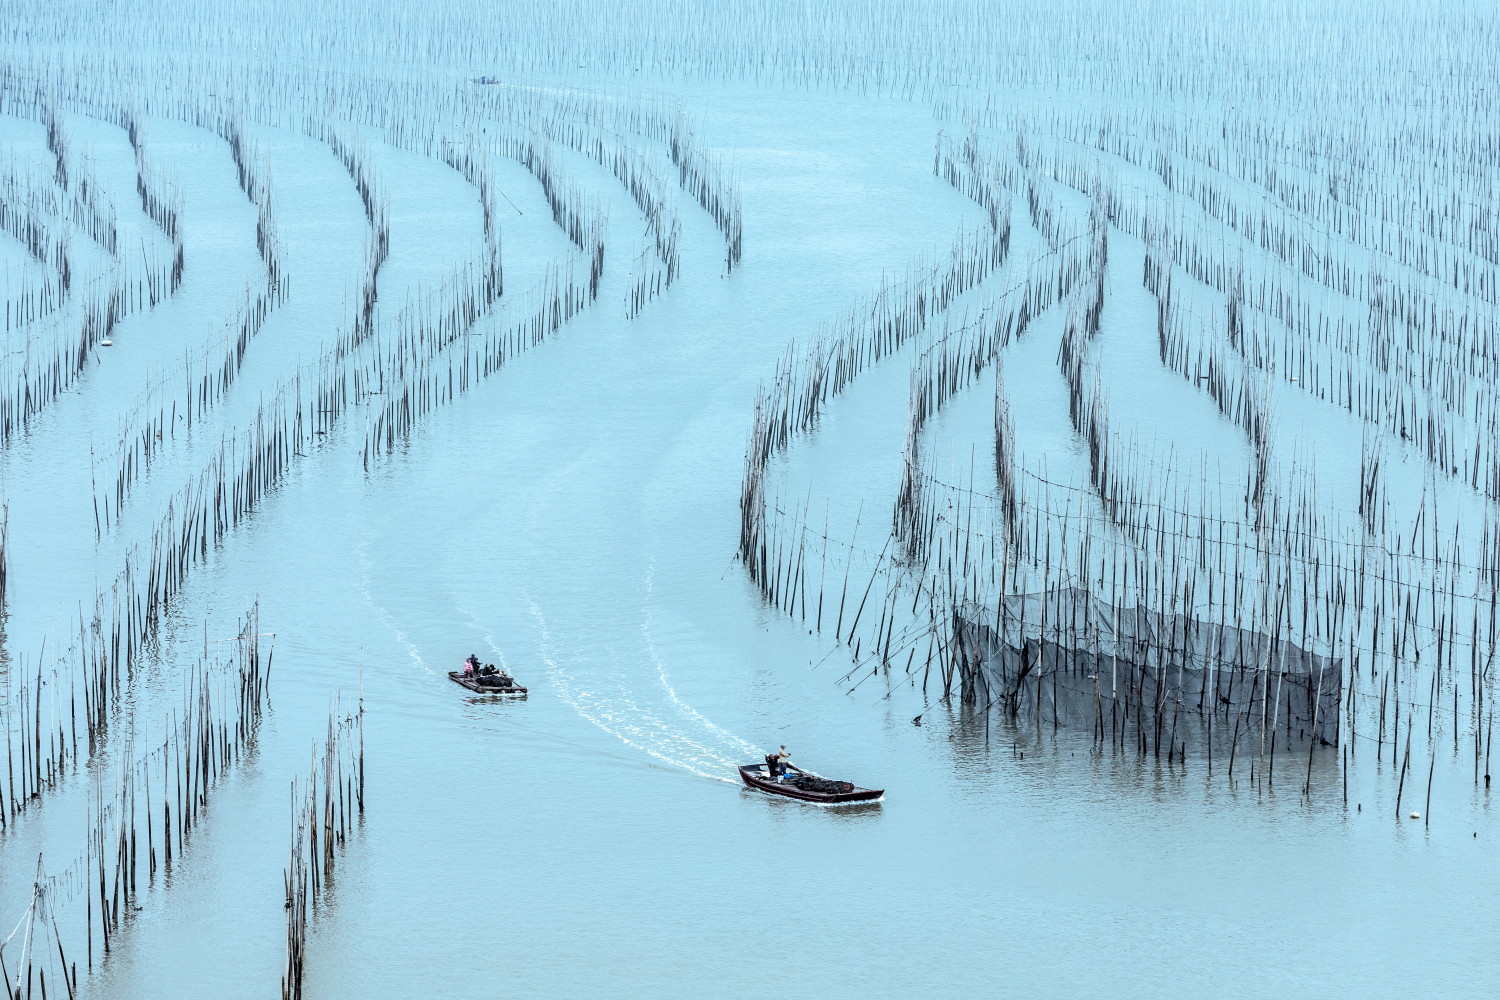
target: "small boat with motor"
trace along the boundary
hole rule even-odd
[[[803,770],[784,762],[781,766],[783,773],[772,777],[769,764],[740,765],[738,770],[745,785],[753,789],[815,803],[832,804],[873,801],[882,797],[885,790],[861,788],[848,782],[830,780]]]
[[[522,697],[527,696],[527,688],[519,684],[503,670],[497,669],[493,664],[481,665],[476,655],[472,655],[465,662],[465,670],[448,672],[449,679],[475,693],[487,695],[500,695]]]

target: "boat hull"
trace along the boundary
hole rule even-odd
[[[872,801],[883,797],[884,789],[868,789],[856,787],[851,791],[839,793],[820,793],[801,789],[792,784],[774,781],[766,775],[764,765],[743,765],[738,768],[742,781],[747,787],[768,793],[814,803],[832,804]]]
[[[507,687],[498,687],[479,685],[476,680],[460,671],[451,671],[447,674],[451,680],[463,687],[475,693],[486,695],[499,695],[517,697],[526,697],[528,688],[518,685],[514,685]]]

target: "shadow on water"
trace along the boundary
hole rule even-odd
[[[1230,724],[1207,729],[1200,720],[1184,718],[1173,732],[1173,745],[1140,739],[1133,722],[1123,738],[1107,729],[1102,740],[1088,730],[1011,715],[999,708],[958,704],[933,706],[921,717],[943,743],[954,775],[977,795],[998,781],[1030,794],[1040,794],[1048,784],[1093,783],[1091,795],[1125,795],[1158,805],[1204,795],[1246,796],[1263,803],[1278,797],[1331,814],[1346,808],[1349,793],[1339,745],[1324,745],[1295,733],[1287,746],[1252,741]],[[1407,801],[1425,794],[1426,772],[1407,774]],[[1399,778],[1395,772],[1386,776],[1387,791],[1394,796]]]
[[[847,820],[861,819],[868,820],[882,813],[883,799],[839,804],[823,804],[799,800],[742,787],[739,794],[743,801],[763,802],[772,811],[771,815],[777,817],[789,817],[794,814],[785,810],[798,810],[805,814],[820,814]]]
[[[512,709],[526,704],[527,700],[526,696],[482,695],[466,695],[462,698],[466,705],[471,707],[489,709]]]

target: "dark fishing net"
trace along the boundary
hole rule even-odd
[[[493,674],[482,675],[477,678],[477,682],[480,686],[487,687],[496,687],[501,688],[510,687],[514,685],[513,679],[502,674],[497,673]]]
[[[1343,660],[1320,655],[1265,633],[1179,614],[1161,614],[1138,607],[1115,607],[1078,588],[1059,588],[1042,593],[1007,596],[999,608],[968,604],[954,611],[954,658],[965,702],[998,708],[1015,719],[1094,729],[1096,734],[1120,731],[1127,723],[1153,744],[1245,733],[1257,738],[1279,730],[1285,740],[1312,740],[1338,745]]]
[[[836,794],[852,792],[855,788],[850,782],[837,781],[806,774],[796,774],[789,778],[789,782],[800,790],[824,794]]]

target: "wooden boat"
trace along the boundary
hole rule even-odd
[[[753,789],[815,803],[832,804],[872,801],[883,797],[884,789],[868,789],[850,785],[848,791],[832,792],[822,792],[800,788],[793,783],[791,774],[779,781],[768,776],[766,764],[740,765],[738,770],[745,785]],[[819,777],[788,764],[787,771],[810,777]]]
[[[466,674],[462,671],[449,671],[448,675],[450,679],[469,690],[479,694],[492,695],[503,695],[523,697],[527,696],[527,688],[514,683],[514,678],[511,686],[501,687],[480,684],[475,677]]]

